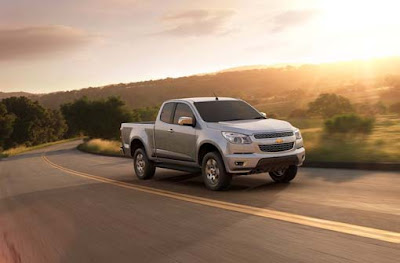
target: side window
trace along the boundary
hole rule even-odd
[[[172,103],[166,103],[164,106],[160,115],[160,120],[167,123],[171,123],[171,116],[173,111],[174,105],[174,103],[170,102]]]
[[[183,103],[178,103],[176,107],[176,108],[173,121],[174,124],[178,124],[179,118],[182,117],[190,117],[194,118],[192,111],[189,106]]]

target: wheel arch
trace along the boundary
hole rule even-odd
[[[209,152],[218,152],[224,162],[224,163],[226,167],[226,164],[222,152],[218,146],[211,142],[208,142],[208,141],[201,144],[197,152],[197,161],[200,166],[202,165],[202,161],[205,155]]]
[[[141,138],[137,137],[133,137],[130,144],[130,149],[131,155],[133,158],[135,151],[139,148],[144,148],[145,151],[148,156],[149,156],[149,154],[147,150],[147,148]]]

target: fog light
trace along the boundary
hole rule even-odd
[[[236,161],[235,164],[237,166],[243,166],[244,164],[244,162],[240,161]]]

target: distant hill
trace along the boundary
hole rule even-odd
[[[13,97],[17,97],[24,96],[28,97],[35,96],[35,95],[30,93],[24,92],[10,92],[6,93],[4,92],[0,92],[0,100],[4,98]]]
[[[216,73],[229,72],[243,71],[250,70],[262,69],[275,68],[284,68],[289,66],[290,67],[295,67],[303,65],[301,64],[288,64],[280,63],[282,64],[266,65],[250,65],[234,67],[221,70],[216,72]]]
[[[355,101],[374,101],[378,99],[381,91],[389,88],[388,79],[393,79],[393,76],[400,75],[400,58],[383,58],[374,60],[330,63],[315,65],[287,66],[278,67],[250,66],[235,68],[211,74],[128,83],[123,83],[99,87],[90,87],[85,89],[37,95],[26,93],[0,93],[0,99],[11,96],[27,96],[37,100],[46,107],[53,108],[58,108],[60,104],[72,101],[84,96],[94,99],[104,98],[110,96],[119,96],[132,108],[160,105],[166,99],[199,96],[213,96],[214,93],[220,96],[240,97],[250,102],[260,109],[268,112],[272,111],[277,112],[286,111],[295,107],[303,107],[312,99],[322,92],[335,92],[346,96]]]

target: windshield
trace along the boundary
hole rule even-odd
[[[204,121],[209,122],[232,121],[238,120],[261,119],[265,118],[261,114],[245,102],[239,100],[223,101],[219,101],[215,101],[197,102],[193,103]]]

